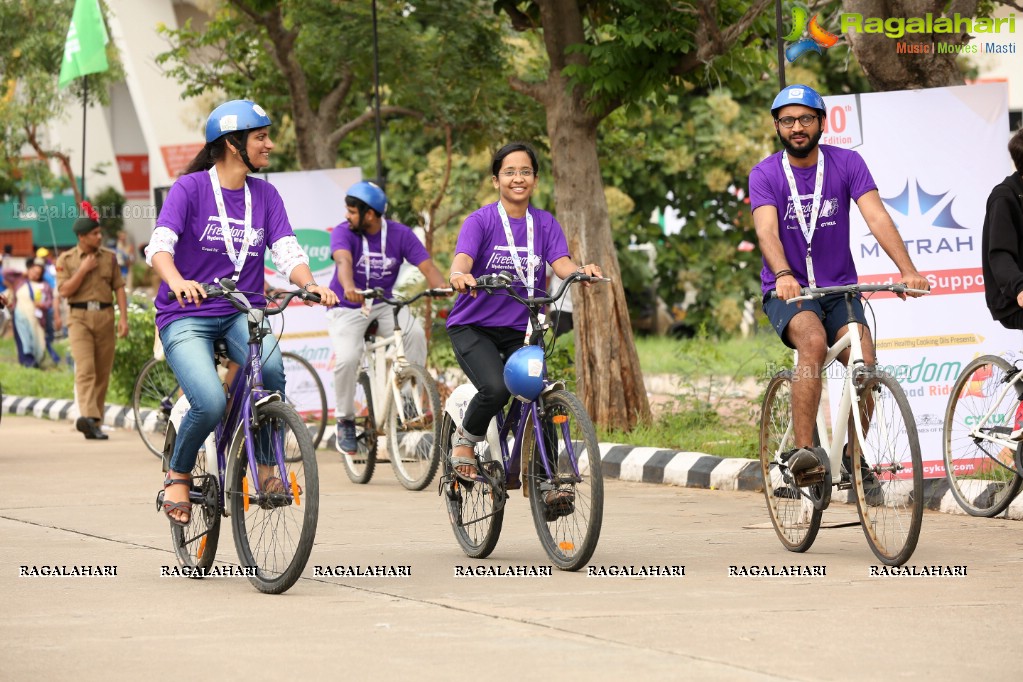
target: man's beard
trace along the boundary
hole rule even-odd
[[[777,134],[782,144],[790,155],[797,158],[806,158],[813,151],[820,139],[823,131],[819,130],[814,136],[810,137],[808,143],[805,147],[797,148],[778,131]]]

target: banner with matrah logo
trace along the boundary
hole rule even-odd
[[[977,85],[826,98],[831,126],[821,141],[857,150],[867,163],[885,206],[894,221],[917,269],[931,281],[931,295],[903,301],[890,295],[875,295],[870,301],[877,325],[866,312],[876,338],[878,363],[897,377],[908,395],[919,432],[925,478],[944,477],[942,430],[949,391],[963,367],[977,355],[994,354],[1013,360],[1020,356],[1021,335],[992,320],[986,307],[981,266],[982,230],[987,196],[1013,169],[1007,150],[1009,136],[1007,87],[1003,82]],[[851,211],[851,243],[861,284],[900,281],[898,270],[874,239],[857,209]],[[840,371],[828,369],[833,418],[842,388]]]

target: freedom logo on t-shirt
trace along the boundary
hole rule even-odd
[[[369,257],[370,275],[370,279],[381,279],[398,265],[396,259],[390,258],[385,258],[382,253],[369,251],[369,253],[362,253],[353,267],[361,272],[365,271],[367,255]]]
[[[225,251],[220,219],[215,215],[209,217],[206,226],[198,238],[203,250],[221,253]],[[244,221],[228,218],[228,222],[230,226],[230,234],[236,249],[241,246],[244,236]],[[249,245],[250,249],[249,254],[255,256],[261,256],[265,232],[263,228],[254,228],[252,232],[252,240]]]
[[[526,271],[528,258],[528,248],[522,247],[495,246],[485,266],[488,271],[513,271],[517,268]],[[541,265],[541,258],[535,254],[528,268],[535,272]],[[515,251],[520,252],[515,255]]]

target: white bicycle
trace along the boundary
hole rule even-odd
[[[356,407],[355,419],[357,446],[355,455],[342,455],[345,472],[354,483],[367,484],[373,475],[378,454],[378,434],[386,433],[388,457],[398,481],[408,490],[422,490],[431,482],[438,468],[441,405],[436,383],[423,366],[409,362],[405,354],[402,332],[398,319],[400,310],[422,297],[447,297],[452,289],[429,289],[409,299],[386,298],[381,288],[358,291],[365,298],[379,300],[393,307],[394,331],[390,337],[376,338],[374,325],[366,333],[362,368],[359,373],[355,399]]]
[[[844,349],[851,351],[837,414],[829,442],[826,400],[822,398],[816,415],[815,449],[826,454],[824,465],[796,477],[786,468],[784,455],[796,448],[792,425],[791,389],[794,378],[792,369],[779,372],[769,382],[764,398],[760,427],[760,459],[766,500],[773,527],[785,548],[796,553],[809,550],[820,528],[823,510],[830,505],[833,487],[843,491],[852,488],[863,530],[873,553],[885,564],[895,566],[905,563],[915,550],[921,528],[923,508],[923,474],[916,422],[902,387],[892,375],[864,364],[860,326],[853,315],[852,298],[860,292],[926,293],[898,284],[858,285],[803,289],[803,295],[789,301],[808,300],[831,294],[844,294],[849,330],[829,348],[822,369],[831,364]],[[847,441],[851,447],[850,455],[843,459]]]

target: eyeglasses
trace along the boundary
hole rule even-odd
[[[507,170],[503,171],[498,174],[502,177],[508,178],[512,178],[519,174],[522,177],[527,179],[537,174],[532,170],[527,168],[518,171],[514,170]]]
[[[814,121],[818,119],[818,115],[807,114],[797,117],[787,116],[776,119],[778,123],[785,128],[792,128],[797,120],[798,120],[802,127],[807,127]]]

